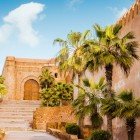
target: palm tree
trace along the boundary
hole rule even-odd
[[[140,99],[136,99],[133,95],[133,92],[131,91],[125,90],[121,92],[119,96],[118,94],[118,103],[119,101],[118,109],[113,113],[116,115],[121,118],[125,120],[126,127],[128,138],[128,140],[134,140],[134,136],[136,127],[136,120],[139,116],[140,118]]]
[[[98,81],[100,82],[95,83],[93,80],[85,79],[84,78],[83,83],[84,87],[81,87],[77,85],[79,87],[80,91],[78,98],[73,101],[73,104],[75,112],[78,117],[83,116],[83,118],[88,115],[90,116],[91,124],[92,122],[92,127],[93,129],[97,129],[101,128],[101,126],[103,122],[103,120],[101,116],[100,115],[99,109],[98,106],[100,103],[100,99],[102,95],[102,93],[104,90],[106,86],[104,83],[104,78],[102,78]],[[84,104],[82,103],[85,102]]]
[[[54,44],[58,43],[61,47],[61,48],[56,59],[56,60],[59,64],[59,68],[60,72],[64,72],[65,74],[70,72],[71,73],[74,75],[71,77],[75,78],[75,75],[78,75],[78,78],[80,82],[80,78],[84,70],[83,58],[80,55],[79,57],[79,53],[80,49],[79,49],[83,44],[87,38],[89,34],[89,32],[88,30],[83,33],[77,32],[71,32],[71,33],[67,35],[67,39],[65,40],[58,38],[54,40]]]
[[[39,75],[39,80],[41,88],[42,89],[46,88],[44,89],[49,88],[55,84],[55,79],[50,71],[46,68],[47,69],[43,69],[43,70],[40,76]]]
[[[74,79],[77,75],[78,79],[78,85],[82,84],[81,83],[81,78],[86,69],[85,65],[85,61],[83,61],[83,57],[79,55],[80,48],[83,44],[87,38],[89,33],[89,31],[85,31],[84,33],[76,32],[71,32],[71,33],[67,35],[67,40],[65,40],[58,38],[54,40],[54,44],[58,43],[61,47],[61,48],[57,57],[56,60],[59,64],[59,68],[60,72],[62,72],[66,75],[67,73],[71,73],[73,78]],[[81,130],[82,131],[83,124],[83,120],[82,115],[78,122]],[[81,134],[81,138],[83,138],[83,134]]]
[[[136,41],[134,41],[135,37],[134,37],[133,33],[130,32],[123,36],[124,37],[119,37],[119,33],[121,29],[121,26],[117,25],[113,25],[103,28],[98,25],[95,25],[94,28],[97,38],[95,39],[91,39],[86,41],[84,45],[83,45],[81,49],[83,53],[84,58],[86,58],[88,68],[92,70],[99,71],[99,69],[100,69],[104,68],[107,85],[107,91],[109,98],[112,98],[113,94],[112,89],[112,79],[114,63],[117,66],[121,67],[121,68],[127,76],[128,75],[131,67],[132,67],[133,64],[135,59],[138,60],[139,58],[138,54],[137,56],[137,51],[138,45]],[[108,131],[112,133],[112,122],[113,116],[110,115],[112,114],[107,114],[107,125]]]

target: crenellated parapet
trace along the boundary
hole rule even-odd
[[[124,26],[128,23],[132,21],[139,13],[140,15],[140,0],[136,0],[136,1],[132,6],[123,16],[124,17],[122,17],[116,22],[119,24],[123,26]]]

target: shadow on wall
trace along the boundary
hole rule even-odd
[[[121,127],[119,127],[115,129],[114,130],[114,140],[128,140],[127,136],[127,132],[125,126]],[[138,125],[136,129],[135,136],[135,140],[140,140],[140,125]],[[139,121],[140,121],[140,120],[139,119]]]

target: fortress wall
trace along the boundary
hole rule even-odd
[[[132,89],[138,98],[139,96],[140,98],[140,61],[135,61],[135,62],[131,69],[130,73],[128,77],[125,76],[120,68],[116,66],[114,70],[113,83],[114,89],[117,91],[119,91],[119,89],[124,89],[124,88],[128,89]],[[122,27],[122,29],[120,33],[120,37],[122,37],[128,33],[129,32],[133,32],[135,37],[135,39],[138,43],[139,44],[138,53],[139,57],[140,55],[140,1],[137,1],[128,12],[120,21],[124,23]]]
[[[46,67],[51,71],[53,75],[56,73],[58,73],[58,78],[57,76],[56,81],[62,81],[64,78],[61,77],[58,71],[58,67],[54,65],[56,64],[55,63],[54,59],[47,60],[33,59],[27,59],[11,57],[7,57],[6,60],[3,70],[3,74],[2,74],[5,79],[5,83],[7,87],[8,91],[8,93],[6,97],[4,98],[9,99],[11,99],[22,100],[24,95],[24,84],[27,80],[32,79],[37,81],[39,83],[38,78],[41,73],[43,68]]]
[[[114,67],[113,76],[113,89],[118,92],[123,89],[131,89],[133,90],[136,97],[139,98],[140,98],[140,59],[139,61],[135,61],[130,71],[130,73],[128,77],[126,77],[121,69],[117,66]],[[135,40],[138,42],[139,46],[138,50],[138,54],[140,57],[140,0],[137,0],[136,2],[130,9],[121,19],[121,20],[118,22],[122,24],[122,29],[120,33],[120,37],[122,37],[128,33],[129,32],[133,32],[135,36]],[[115,136],[114,140],[127,140],[127,137],[125,125],[123,121],[118,119],[114,119],[113,127]],[[138,140],[140,139],[140,119],[138,120],[137,121],[137,126],[136,130],[135,139]]]
[[[124,26],[131,22],[134,18],[140,14],[140,1],[138,0],[133,4],[135,5],[132,5],[130,9],[117,21],[117,23],[122,25],[123,26]]]
[[[114,64],[113,75],[113,88],[118,94],[121,90],[126,89],[131,89],[133,90],[136,97],[139,98],[140,98],[140,60],[138,61],[136,60],[131,68],[129,76],[127,78],[124,74],[122,70],[119,66],[115,66]],[[122,29],[120,33],[120,37],[122,37],[128,33],[129,32],[133,32],[135,36],[135,40],[138,42],[139,46],[138,50],[138,54],[140,57],[140,0],[136,2],[130,9],[117,23],[123,24],[122,25]],[[127,136],[126,131],[125,124],[123,120],[115,119],[114,118],[113,122],[114,140],[127,140]],[[87,78],[88,76],[91,80],[92,78],[96,81],[100,80],[99,79],[105,75],[104,70],[100,70],[99,72],[94,72],[94,76],[91,76],[88,71],[86,74]],[[140,139],[140,119],[138,120],[137,121],[137,126],[136,130],[135,139],[138,140]],[[107,122],[105,118],[104,125],[105,130],[106,128]]]

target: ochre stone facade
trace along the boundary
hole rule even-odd
[[[46,130],[46,127],[50,128],[63,130],[67,122],[68,123],[76,123],[77,121],[75,116],[73,112],[73,110],[71,106],[61,106],[59,107],[42,107],[37,109],[34,113],[33,125],[35,129],[42,130]]]
[[[5,79],[5,83],[7,87],[8,91],[8,93],[5,98],[7,99],[16,100],[24,100],[22,99],[29,100],[37,100],[38,96],[39,88],[39,83],[38,78],[41,73],[43,68],[45,67],[49,69],[56,78],[56,81],[61,81],[65,79],[61,77],[58,71],[58,67],[55,64],[55,60],[53,59],[48,60],[32,59],[19,58],[11,57],[7,57],[4,66],[2,75],[3,75]],[[29,97],[28,95],[29,93]]]

